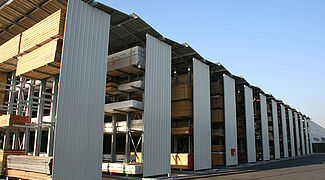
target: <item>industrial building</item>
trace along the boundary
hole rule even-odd
[[[214,63],[205,59],[186,43],[181,44],[163,36],[135,14],[128,15],[98,2],[90,0],[0,0],[0,98],[1,114],[0,118],[1,144],[1,174],[6,176],[27,179],[101,179],[103,174],[113,173],[146,177],[165,176],[173,170],[183,170],[196,171],[276,159],[307,155],[313,153],[309,133],[310,118],[259,88],[250,84],[242,77],[235,76],[219,63]]]

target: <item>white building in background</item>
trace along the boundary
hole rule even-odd
[[[325,143],[325,128],[316,123],[312,121],[309,121],[310,135],[312,144],[313,143]]]

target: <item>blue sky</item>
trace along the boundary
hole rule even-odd
[[[103,3],[128,14],[135,13],[166,37],[181,43],[185,42],[189,44],[206,59],[215,62],[220,62],[233,74],[243,76],[250,84],[259,86],[264,92],[273,94],[276,98],[281,99],[292,107],[310,116],[315,122],[325,126],[325,22],[325,0],[218,0],[208,0],[202,1],[186,0],[164,0],[160,1],[138,0],[99,0]]]

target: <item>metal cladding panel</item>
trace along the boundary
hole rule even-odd
[[[298,122],[299,123],[297,112],[294,112],[294,116],[295,128],[295,132],[296,144],[296,148],[297,156],[300,156],[301,154],[300,148],[301,149],[300,143],[299,128]]]
[[[289,157],[288,148],[288,144],[287,129],[286,118],[285,107],[283,105],[279,105],[281,106],[281,118],[282,130],[283,144],[284,158]]]
[[[311,138],[310,131],[310,127],[309,122],[312,120],[308,119],[307,122],[308,126],[307,124],[308,138],[308,142],[309,146],[310,154],[313,154],[313,150]]]
[[[244,92],[245,106],[245,110],[246,128],[246,132],[247,152],[247,162],[249,163],[256,162],[256,158],[255,131],[254,115],[253,104],[253,93],[252,89],[244,85]]]
[[[58,98],[57,117],[55,132],[54,154],[53,175],[53,179],[102,179],[101,166],[102,161],[103,143],[104,109],[105,91],[107,67],[107,56],[109,41],[110,15],[107,14],[79,0],[69,0],[68,4],[61,67]]]
[[[145,81],[144,104],[144,128],[143,151],[143,176],[145,177],[169,174],[170,170],[171,137],[171,46],[147,34],[146,39],[146,60]]]
[[[305,137],[306,149],[306,153],[309,154],[310,154],[309,142],[308,137],[307,123],[307,119],[305,117],[304,119],[305,133]]]
[[[291,147],[291,156],[296,156],[295,153],[295,147],[294,138],[293,123],[293,119],[292,110],[288,109],[289,119],[289,128],[290,132],[289,130],[290,135],[290,139],[291,145],[290,143]]]
[[[237,147],[237,131],[236,112],[235,91],[235,80],[227,75],[223,74],[224,80],[224,105],[225,111],[224,109],[225,117],[225,144],[226,166],[236,165],[238,164]],[[236,153],[233,156],[231,153],[232,149],[234,149]]]
[[[193,114],[194,136],[194,170],[211,169],[211,125],[210,102],[210,75],[209,66],[193,58]]]
[[[274,143],[274,147],[275,159],[280,159],[280,149],[279,134],[278,117],[277,104],[274,100],[270,101],[272,102],[272,111],[273,123],[273,127]]]
[[[263,156],[263,160],[270,160],[269,142],[268,127],[267,107],[266,100],[266,96],[262,94],[260,94],[260,100],[261,118],[261,122],[262,136],[262,140]]]
[[[303,128],[302,115],[300,115],[299,118],[300,133],[301,135],[301,141],[302,155],[305,155],[306,154],[305,147],[305,141]]]

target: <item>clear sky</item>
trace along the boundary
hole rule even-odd
[[[325,0],[199,0],[159,0],[98,0],[101,2],[128,14],[135,13],[163,35],[180,43],[186,42],[207,60],[222,63],[232,74],[243,76],[250,84],[259,86],[264,92],[273,94],[277,99],[281,99],[292,107],[311,117],[317,123],[325,127],[325,8]]]

